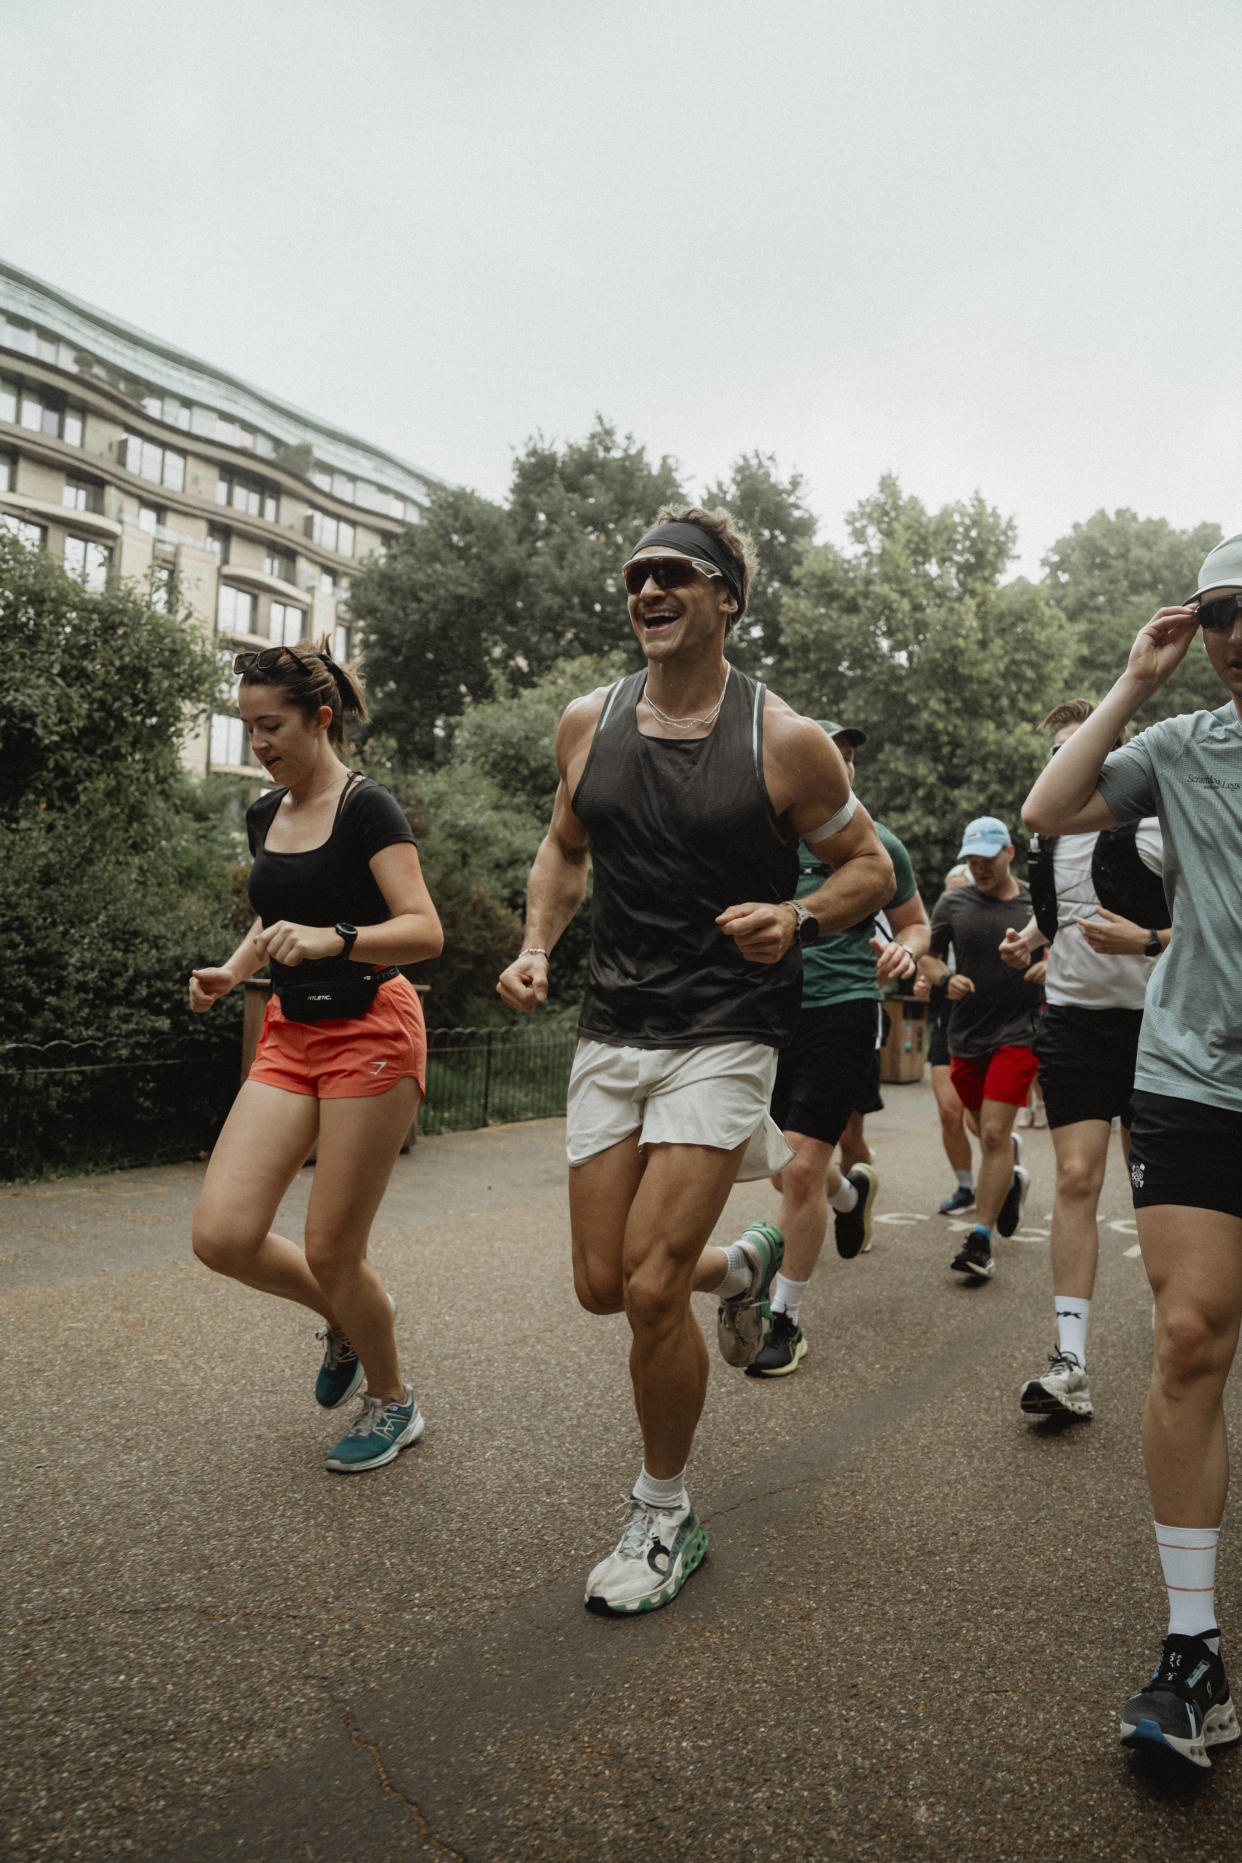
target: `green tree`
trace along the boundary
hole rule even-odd
[[[858,764],[858,790],[867,804],[911,849],[925,894],[934,900],[967,818],[983,813],[1001,814],[1018,832],[1018,810],[1046,749],[1034,728],[1045,710],[1063,692],[1070,647],[1069,627],[1042,587],[1001,580],[1014,550],[1015,526],[979,497],[932,513],[888,475],[848,518],[849,550],[822,544],[808,549],[784,604],[782,656],[776,689],[806,712],[857,725],[869,734]]]
[[[660,504],[681,495],[675,466],[668,458],[652,464],[642,447],[599,418],[586,439],[559,449],[536,437],[515,460],[509,503],[503,506],[452,487],[432,490],[424,521],[405,532],[382,560],[374,559],[361,570],[351,589],[351,612],[365,634],[370,703],[378,731],[390,738],[405,764],[442,762],[449,754],[456,721],[470,705],[491,699],[498,674],[509,692],[529,687],[566,659],[626,647],[628,629],[618,567]]]
[[[0,643],[6,668],[6,701],[0,723],[0,913],[6,926],[0,1005],[0,1041],[123,1040],[189,1023],[184,991],[190,965],[215,956],[227,933],[229,870],[238,850],[224,822],[218,786],[196,784],[180,766],[179,747],[185,725],[208,711],[219,685],[220,665],[213,648],[186,617],[159,613],[132,588],[89,594],[55,562],[0,532]]]
[[[1163,519],[1141,518],[1130,509],[1120,509],[1111,514],[1101,509],[1057,542],[1043,559],[1048,593],[1069,620],[1073,633],[1073,657],[1068,673],[1067,696],[1102,697],[1122,671],[1135,635],[1160,607],[1181,601],[1195,588],[1202,559],[1221,539],[1220,527],[1208,522],[1180,531]],[[1195,644],[1172,680],[1143,708],[1135,723],[1139,728],[1167,715],[1222,703],[1221,687],[1199,644]]]
[[[709,507],[724,505],[754,540],[759,558],[759,570],[753,579],[747,612],[730,639],[728,656],[744,670],[766,678],[780,652],[782,607],[804,552],[813,541],[818,522],[804,501],[804,481],[798,472],[782,481],[774,457],[756,451],[739,456],[727,479],[709,487],[702,502]]]

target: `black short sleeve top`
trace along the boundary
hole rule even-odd
[[[266,836],[287,789],[268,791],[251,804],[246,816],[248,840],[253,859],[248,889],[251,906],[266,927],[280,920],[311,926],[329,926],[341,921],[361,926],[386,922],[393,915],[368,865],[373,856],[387,846],[402,842],[417,845],[406,817],[390,791],[366,777],[352,779],[343,793],[328,840],[313,849],[294,853],[273,852],[266,848]],[[299,966],[298,976],[305,978],[334,966],[339,959]],[[276,982],[284,975],[284,967],[270,965]]]

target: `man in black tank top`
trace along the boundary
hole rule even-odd
[[[725,511],[664,510],[624,567],[630,619],[646,661],[642,671],[571,703],[557,731],[559,783],[552,821],[530,874],[524,948],[497,985],[505,1002],[527,1012],[546,999],[549,955],[584,896],[589,865],[593,867],[592,956],[566,1118],[575,1290],[588,1312],[626,1314],[632,1333],[631,1368],[645,1456],[619,1545],[588,1577],[588,1609],[630,1615],[668,1603],[704,1556],[707,1538],[685,1492],[685,1467],[706,1391],[708,1354],[689,1296],[702,1291],[718,1299],[718,1343],[730,1364],[750,1364],[767,1335],[768,1292],[783,1250],[779,1231],[759,1222],[727,1249],[708,1245],[735,1180],[771,1175],[791,1155],[767,1113],[778,1050],[799,1013],[802,944],[862,919],[892,894],[893,870],[830,738],[726,662],[723,640],[745,608],[755,553]],[[794,903],[800,837],[833,872],[820,889]]]

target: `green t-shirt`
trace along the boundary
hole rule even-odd
[[[869,942],[877,932],[874,914],[853,927],[824,936],[803,951],[802,1008],[817,1008],[853,1000],[879,1000],[882,994],[876,978],[876,955]],[[902,842],[877,821],[874,828],[893,863],[896,885],[891,898],[885,903],[889,908],[904,905],[914,896],[917,886],[910,858]],[[801,898],[818,889],[832,870],[815,860],[805,845],[799,848],[800,876],[795,897]]]

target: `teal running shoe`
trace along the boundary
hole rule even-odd
[[[326,1461],[327,1469],[338,1472],[361,1472],[382,1466],[396,1457],[400,1450],[418,1440],[424,1432],[425,1422],[411,1388],[407,1386],[404,1400],[387,1402],[364,1393],[359,1413],[350,1430],[329,1452]]]
[[[315,1384],[315,1400],[321,1407],[331,1410],[339,1407],[355,1394],[363,1380],[364,1370],[348,1337],[341,1329],[325,1327],[315,1337],[324,1342],[324,1357]],[[389,1294],[388,1299],[395,1321],[397,1306]]]

